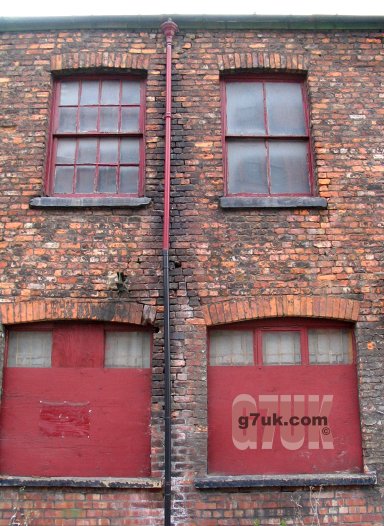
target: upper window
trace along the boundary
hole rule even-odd
[[[361,438],[353,330],[348,324],[323,320],[272,319],[211,329],[209,336],[208,401],[209,439],[209,473],[237,475],[299,473],[358,472],[362,470]]]
[[[134,327],[116,324],[60,322],[51,324],[34,324],[15,327],[8,332],[0,422],[0,462],[2,475],[59,477],[64,476],[91,477],[137,477],[150,475],[150,411],[151,389],[151,333]]]
[[[285,77],[265,78],[228,79],[224,81],[224,97],[225,103],[224,120],[226,148],[226,195],[273,196],[310,196],[313,192],[308,118],[305,85],[302,79]]]
[[[55,84],[48,172],[48,194],[58,196],[141,196],[143,191],[144,152],[143,148],[144,110],[144,81],[137,77],[109,78],[74,78],[57,80]]]

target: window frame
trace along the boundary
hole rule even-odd
[[[146,76],[131,73],[121,74],[111,74],[101,73],[99,74],[90,74],[57,76],[53,77],[52,98],[50,114],[49,135],[47,143],[47,151],[45,173],[45,183],[44,187],[45,195],[53,198],[64,199],[78,198],[95,199],[111,198],[115,200],[130,198],[139,198],[144,196],[145,160],[145,134],[146,112]],[[60,193],[54,191],[54,185],[57,148],[57,141],[61,138],[71,138],[75,140],[82,138],[92,138],[99,139],[104,137],[121,139],[133,137],[139,139],[139,159],[137,189],[137,193],[119,193],[103,192],[83,193]],[[140,82],[139,127],[139,132],[104,132],[100,131],[82,132],[57,132],[59,113],[59,100],[61,87],[64,82],[89,81],[104,81],[123,80]],[[122,104],[113,104],[105,106],[117,106],[121,112]],[[91,106],[99,108],[104,107],[100,103]],[[94,166],[99,167],[98,158]],[[78,100],[77,108],[81,107]],[[75,172],[72,181],[75,182]]]
[[[299,74],[281,74],[277,73],[263,74],[256,74],[229,74],[221,76],[221,102],[223,158],[224,172],[224,192],[225,198],[261,198],[265,199],[298,198],[310,198],[315,196],[314,159],[311,134],[309,97],[306,76]],[[263,135],[257,134],[237,135],[227,133],[227,104],[226,87],[228,83],[237,83],[260,83],[264,85],[267,82],[300,84],[301,88],[306,135],[281,135],[267,134]],[[228,145],[232,140],[238,140],[244,143],[257,140],[266,144],[270,141],[289,141],[296,140],[307,144],[307,160],[309,193],[271,193],[270,165],[269,160],[269,148],[266,148],[266,165],[267,171],[266,175],[269,191],[269,193],[237,192],[229,192]],[[264,89],[263,99],[264,121],[264,128],[267,132],[265,91]]]
[[[56,321],[24,323],[15,325],[7,325],[5,335],[4,362],[4,389],[2,393],[2,407],[1,422],[5,417],[8,423],[3,428],[1,437],[5,438],[1,454],[9,447],[4,443],[9,440],[8,433],[13,431],[9,426],[9,414],[15,414],[20,419],[20,407],[10,405],[9,388],[14,389],[16,385],[20,385],[20,394],[27,400],[36,401],[32,386],[32,399],[29,391],[31,387],[26,379],[31,378],[31,386],[35,385],[37,377],[46,378],[42,384],[40,404],[44,398],[51,397],[54,402],[75,406],[86,400],[88,404],[93,404],[92,409],[99,413],[98,420],[95,424],[93,436],[94,440],[92,448],[100,448],[100,433],[109,434],[108,427],[100,429],[102,423],[104,426],[103,408],[100,404],[100,388],[104,394],[103,400],[110,403],[119,391],[125,393],[126,399],[116,406],[115,413],[123,407],[133,407],[137,404],[129,405],[129,401],[135,393],[143,399],[136,405],[145,408],[146,418],[143,412],[140,413],[145,429],[145,440],[136,440],[134,434],[123,434],[119,436],[127,436],[141,445],[133,461],[129,451],[130,446],[124,445],[126,450],[124,467],[116,468],[115,450],[111,449],[111,463],[105,462],[98,470],[106,473],[84,473],[87,468],[86,464],[80,463],[78,468],[82,473],[72,474],[72,464],[59,458],[61,452],[58,448],[56,468],[67,473],[56,473],[50,468],[51,473],[41,471],[37,474],[28,474],[29,466],[20,475],[20,466],[25,460],[14,462],[9,471],[0,472],[0,481],[3,480],[5,485],[10,476],[29,481],[28,477],[38,477],[42,480],[53,480],[74,481],[86,478],[97,482],[109,478],[119,481],[123,481],[121,487],[140,487],[140,479],[150,480],[152,468],[150,455],[152,406],[152,377],[154,334],[150,328],[121,322],[107,322],[100,320],[54,320]],[[18,366],[8,365],[10,334],[19,332],[52,333],[51,364],[36,367],[29,365]],[[141,366],[134,365],[110,366],[106,364],[106,339],[109,332],[118,333],[145,333],[149,335],[148,345],[149,363]],[[87,328],[95,327],[96,331],[103,333],[103,340],[95,351],[96,359],[91,361],[88,348],[84,355],[87,363],[71,363],[71,355],[69,363],[62,363],[58,359],[58,350],[62,347],[59,341],[56,350],[54,331],[74,327],[77,331],[80,325]],[[80,377],[84,382],[79,383],[74,387],[64,387],[66,393],[63,399],[63,385],[56,384],[57,378],[73,376],[71,371],[75,372],[74,378]],[[90,390],[90,381],[87,376],[92,376],[94,371],[98,380],[103,380],[94,391]],[[36,442],[35,427],[28,437],[37,444],[38,448],[47,447]],[[126,377],[134,381],[135,388],[126,383]],[[50,447],[54,451],[58,445],[54,442]],[[15,378],[26,380],[15,384]],[[17,410],[15,413],[9,413],[10,407]],[[29,421],[24,428],[28,430],[30,426]],[[75,353],[75,360],[82,355]],[[119,448],[123,446],[119,437]],[[157,482],[153,481],[153,487],[157,487]],[[116,474],[119,469],[125,473]],[[143,381],[147,389],[143,391]],[[108,442],[102,445],[108,448]],[[113,386],[109,393],[109,385]],[[126,415],[128,422],[131,417]],[[91,419],[95,419],[94,413]],[[132,421],[128,427],[132,427]],[[30,464],[34,465],[35,460]],[[76,435],[66,435],[72,437]]]
[[[235,331],[252,331],[253,335],[253,351],[254,361],[253,365],[247,365],[247,367],[269,368],[277,366],[280,367],[320,367],[324,365],[338,366],[339,365],[352,365],[356,366],[357,361],[356,354],[356,340],[352,336],[351,353],[352,351],[351,361],[347,363],[334,363],[330,364],[318,363],[310,363],[309,355],[308,332],[311,329],[349,329],[353,336],[353,326],[351,323],[334,320],[308,319],[291,318],[277,319],[272,319],[256,320],[215,326],[211,327],[208,333],[208,367],[233,367],[233,365],[210,365],[210,333],[216,330],[221,330],[230,332]],[[300,349],[301,361],[298,363],[293,363],[277,365],[263,363],[262,332],[289,332],[299,332],[300,336]]]
[[[260,477],[303,476],[315,476],[319,473],[325,474],[344,473],[363,474],[363,457],[356,342],[354,324],[346,321],[316,318],[276,317],[209,326],[207,333],[208,423],[208,447],[207,470],[208,476]],[[237,411],[254,411],[249,416],[255,416],[255,410],[265,415],[266,403],[271,403],[268,409],[285,418],[281,408],[283,397],[286,403],[293,404],[300,399],[312,417],[309,407],[310,400],[331,405],[330,425],[331,444],[322,443],[319,427],[315,432],[317,445],[310,441],[310,428],[303,423],[303,442],[295,447],[287,448],[284,442],[289,423],[265,424],[261,421],[250,425],[248,420],[240,442],[237,433]],[[253,363],[225,363],[225,352],[223,363],[211,363],[210,356],[211,333],[217,331],[253,331]],[[308,340],[309,331],[315,329],[348,331],[351,337],[348,343],[348,355],[343,353],[344,361],[332,362],[332,353],[326,363],[310,362]],[[271,332],[299,331],[300,335],[300,363],[263,363],[262,333]],[[344,446],[349,455],[339,456]],[[323,410],[316,415],[327,415],[328,408]],[[268,438],[271,428],[273,432],[268,444]],[[354,440],[350,441],[348,436],[354,436]],[[324,433],[325,442],[329,433]]]

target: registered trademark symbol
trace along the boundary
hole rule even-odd
[[[322,430],[322,434],[327,436],[328,435],[332,432],[331,431],[329,427],[323,427]]]

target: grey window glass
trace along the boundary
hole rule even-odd
[[[266,157],[266,147],[264,141],[234,141],[228,142],[228,191],[231,193],[247,193],[268,194],[267,168]]]
[[[263,100],[263,87],[261,83],[244,82],[234,83],[231,82],[226,84],[227,110],[227,133],[235,135],[265,135],[265,130]]]
[[[266,365],[288,365],[299,364],[301,363],[300,342],[300,333],[297,331],[274,331],[268,332],[266,331],[262,333],[262,342],[263,364]]]
[[[8,355],[8,359],[7,363],[8,367],[15,367],[42,368],[51,367],[52,337],[52,333],[43,331],[11,331],[9,335]]]
[[[347,329],[342,330],[338,329],[310,329],[308,333],[309,359],[311,364],[345,364],[352,363],[352,332]]]
[[[105,368],[146,368],[150,367],[150,360],[151,338],[150,333],[140,332],[107,332],[105,346]]]
[[[210,333],[209,363],[213,366],[245,366],[254,364],[253,343],[253,335],[252,331],[229,331],[215,330]]]
[[[56,166],[55,172],[54,189],[55,193],[70,194],[73,192],[73,187],[74,167],[68,166]]]

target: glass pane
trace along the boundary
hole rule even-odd
[[[106,105],[111,104],[118,105],[120,97],[120,81],[117,80],[113,81],[102,81],[101,104]]]
[[[77,168],[76,193],[94,193],[94,182],[96,170],[95,167],[81,166]]]
[[[51,367],[52,332],[12,331],[9,335],[8,362],[8,367]]]
[[[82,84],[80,102],[81,105],[97,105],[99,96],[99,81],[83,81]]]
[[[241,366],[254,364],[253,341],[253,335],[252,331],[225,331],[218,330],[210,332],[210,342],[209,361],[210,365],[218,365],[222,366],[229,365],[236,365]]]
[[[74,166],[57,166],[55,172],[54,193],[71,194],[73,193]]]
[[[117,107],[102,107],[100,110],[100,131],[109,132],[114,132],[118,131],[118,124],[119,112]]]
[[[130,164],[139,164],[140,148],[140,143],[139,139],[131,139],[122,139],[121,143],[120,156],[120,162]]]
[[[100,163],[112,163],[117,164],[118,160],[118,139],[100,139]]]
[[[308,163],[308,145],[306,142],[292,141],[271,141],[269,145],[271,184],[271,194],[310,194]]]
[[[60,96],[59,105],[63,106],[74,105],[78,105],[78,100],[79,82],[62,82],[60,86]]]
[[[122,86],[122,104],[126,104],[130,105],[135,104],[140,104],[140,89],[141,83],[137,81],[123,81]]]
[[[229,193],[268,194],[267,170],[266,159],[266,149],[264,141],[229,141],[228,145],[228,189]]]
[[[282,135],[306,135],[305,118],[304,113],[302,93],[301,89],[302,85],[299,83],[279,83],[266,83],[266,96],[269,134]]]
[[[85,139],[79,139],[78,156],[77,162],[81,164],[95,164],[97,155],[97,139],[89,138]]]
[[[138,167],[120,167],[120,187],[119,192],[129,194],[138,194],[138,179],[139,171]]]
[[[103,193],[116,193],[116,167],[106,167],[100,166],[99,169],[98,192]]]
[[[128,108],[122,108],[122,112],[121,131],[130,132],[136,132],[140,130],[139,121],[139,107],[130,107]]]
[[[56,164],[74,164],[75,160],[76,144],[76,140],[70,139],[58,139],[57,143]]]
[[[352,363],[352,332],[347,329],[312,329],[308,331],[309,358],[310,364],[343,364]]]
[[[273,332],[263,332],[262,339],[263,365],[301,364],[300,343],[300,333],[293,331],[275,331]]]
[[[77,108],[64,108],[59,108],[59,119],[58,126],[57,130],[61,132],[75,132],[76,130]]]
[[[84,132],[97,131],[97,125],[98,109],[89,107],[80,107],[79,124],[79,131]]]
[[[105,368],[128,368],[126,367],[146,368],[150,367],[150,359],[151,337],[149,333],[141,332],[131,332],[127,333],[121,332],[106,332],[105,359]]]
[[[263,88],[261,83],[240,82],[238,83],[231,83],[226,84],[227,110],[227,133],[237,135],[248,135],[252,134],[265,135],[263,96]]]

